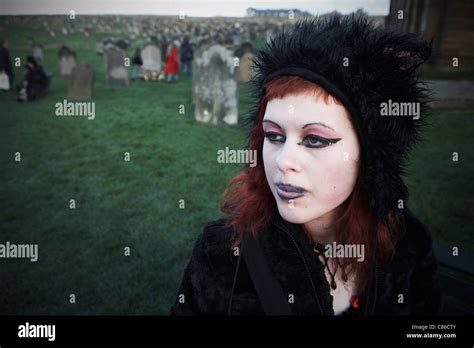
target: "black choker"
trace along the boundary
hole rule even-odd
[[[328,263],[328,259],[325,254],[325,245],[316,242],[312,242],[313,250],[318,256],[320,255],[323,257],[324,261],[324,265],[327,269],[331,279],[330,285],[333,290],[337,289],[337,285],[335,281],[336,271],[337,273],[337,268],[335,269],[334,274],[331,271]]]

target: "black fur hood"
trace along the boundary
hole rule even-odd
[[[361,148],[361,169],[362,187],[370,207],[379,222],[383,224],[391,213],[400,224],[402,232],[394,239],[395,252],[393,259],[381,269],[375,261],[367,287],[360,296],[360,304],[345,311],[343,315],[401,315],[436,314],[440,306],[440,290],[437,275],[437,264],[433,254],[431,237],[425,226],[409,212],[407,204],[408,193],[402,179],[403,170],[408,153],[418,139],[420,127],[425,123],[427,92],[418,80],[415,69],[430,56],[431,46],[416,36],[376,28],[364,18],[349,16],[300,22],[290,31],[284,31],[273,39],[265,49],[258,52],[254,61],[257,73],[251,82],[256,103],[246,124],[255,125],[258,103],[263,96],[266,84],[279,75],[299,76],[318,84],[340,100],[351,113]],[[206,314],[235,314],[242,315],[265,314],[244,258],[232,253],[231,247],[237,239],[236,231],[226,227],[225,219],[208,223],[197,240],[191,259],[186,268],[176,302],[170,312],[179,315]],[[259,235],[259,244],[275,278],[281,286],[284,294],[295,299],[290,308],[294,314],[311,315],[333,315],[332,298],[328,282],[324,274],[324,266],[317,257],[301,226],[286,221],[276,212],[268,228]],[[420,102],[420,118],[381,116],[381,102]],[[262,159],[262,149],[257,149],[258,155]],[[397,205],[403,200],[403,210]]]
[[[250,83],[252,88],[255,103],[250,116],[243,124],[254,126],[257,120],[258,105],[265,92],[265,85],[277,76],[298,76],[318,84],[340,100],[351,114],[361,149],[361,170],[363,191],[371,208],[379,222],[385,222],[390,211],[396,219],[400,215],[399,204],[407,205],[408,192],[402,178],[406,158],[410,150],[418,139],[420,127],[426,123],[427,105],[429,92],[419,80],[416,69],[431,56],[431,45],[414,34],[409,34],[376,27],[364,17],[351,16],[335,16],[328,19],[317,18],[313,20],[299,22],[289,30],[284,29],[268,43],[265,49],[258,51],[254,60],[256,74]],[[398,104],[404,107],[419,107],[419,116],[381,116],[382,106]],[[261,148],[257,154],[261,157]]]

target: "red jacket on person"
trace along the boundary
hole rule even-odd
[[[173,47],[170,53],[166,56],[165,63],[165,74],[179,74],[179,70],[178,49],[175,47]]]

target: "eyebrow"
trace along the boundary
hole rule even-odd
[[[313,122],[315,123],[310,123],[306,124],[301,128],[304,129],[309,126],[314,125],[319,125],[324,127],[330,129],[335,132],[335,130],[331,127],[323,123],[319,122]],[[281,125],[280,127],[276,122],[269,120],[263,120],[263,123],[271,123],[275,125],[277,127],[281,129]]]

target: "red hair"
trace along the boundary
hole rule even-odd
[[[227,226],[235,229],[239,236],[236,242],[232,246],[232,250],[239,244],[247,233],[251,233],[255,236],[267,226],[277,210],[277,204],[266,179],[263,163],[262,151],[264,138],[263,133],[262,122],[268,101],[277,98],[283,98],[288,95],[307,94],[313,94],[317,100],[321,99],[327,104],[331,102],[342,105],[340,101],[319,86],[302,78],[294,76],[281,76],[272,80],[265,89],[265,93],[260,101],[257,111],[257,121],[251,132],[249,150],[257,150],[257,164],[253,167],[248,167],[230,181],[222,196],[221,210],[227,215]],[[359,291],[363,291],[369,277],[376,243],[378,247],[377,260],[380,266],[386,263],[393,254],[393,246],[390,236],[395,230],[395,223],[390,215],[387,220],[387,225],[377,224],[373,213],[369,208],[361,188],[362,166],[359,166],[359,172],[353,191],[343,204],[343,212],[335,224],[336,238],[336,244],[364,244],[365,262],[359,262],[356,258],[336,259],[337,267],[341,267],[343,279],[347,280],[348,275],[354,272]]]

